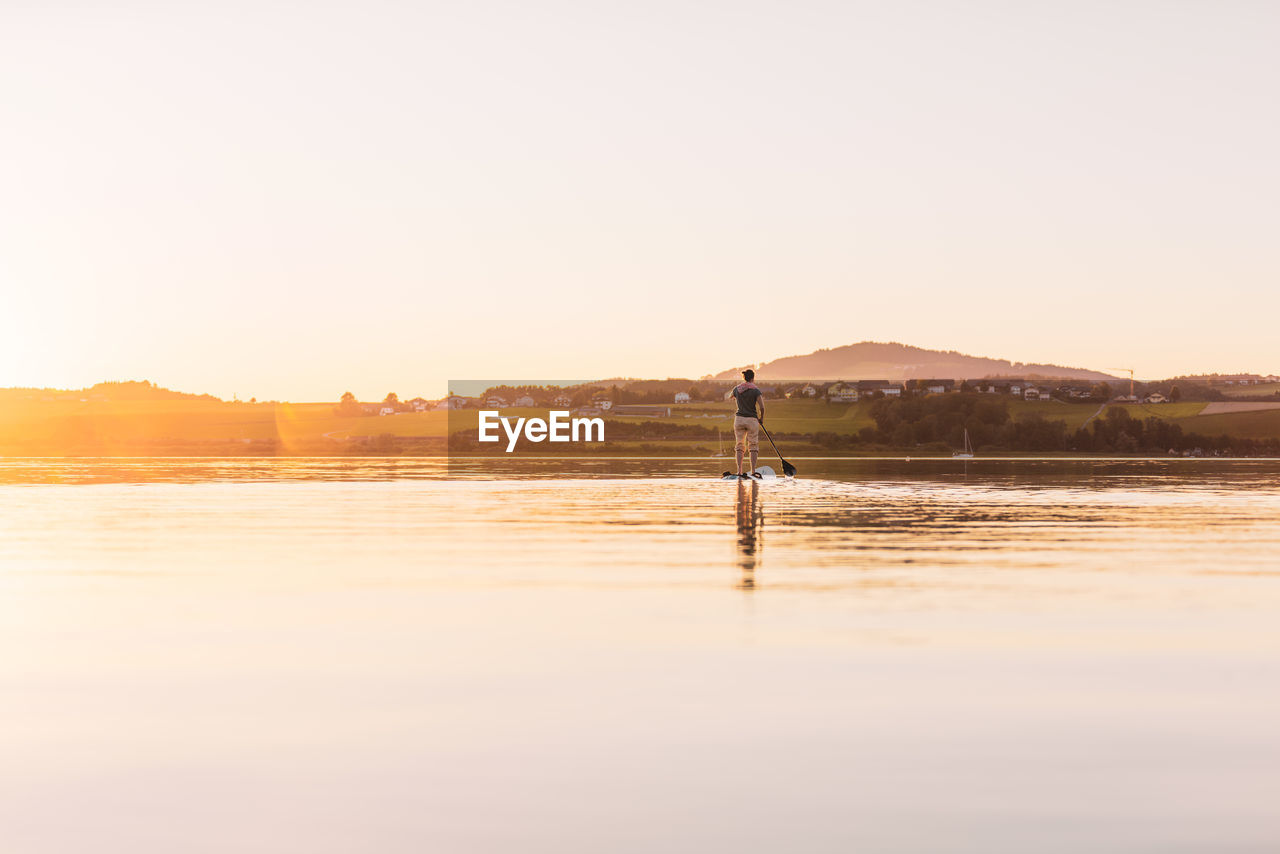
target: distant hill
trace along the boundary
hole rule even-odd
[[[148,381],[114,381],[98,383],[90,387],[78,390],[43,388],[0,388],[0,399],[21,400],[80,400],[78,399],[121,401],[157,400],[193,400],[218,401],[216,397],[206,394],[194,394],[175,391],[157,386]]]
[[[915,378],[981,379],[990,377],[1057,378],[1087,381],[1111,381],[1118,378],[1098,371],[1047,364],[1010,362],[1006,360],[972,356],[953,351],[932,350],[896,343],[861,342],[832,349],[822,349],[806,355],[784,357],[755,367],[757,378],[771,381],[794,380],[837,380],[882,379],[898,381]],[[713,379],[736,379],[741,368],[734,368],[715,375]]]

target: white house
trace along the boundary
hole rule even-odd
[[[569,396],[565,394],[560,394],[555,397],[553,402],[556,407],[567,407],[571,405],[571,400]]]
[[[609,400],[599,400],[594,402],[595,406],[604,411],[610,410],[613,406],[613,402]]]
[[[386,416],[395,414],[396,410],[394,406],[389,406],[383,405],[379,410],[379,416]]]
[[[679,392],[674,395],[674,403],[678,404],[685,403],[689,403],[691,399],[689,394],[686,392]]]
[[[800,394],[806,397],[812,398],[816,396],[818,392],[817,388],[811,384],[807,384],[800,389]]]
[[[536,405],[532,397],[526,395],[515,400],[514,406],[519,407],[532,407]]]
[[[428,401],[420,397],[416,397],[408,402],[414,411],[426,411],[429,407]]]
[[[500,408],[508,406],[508,403],[506,399],[495,395],[486,399],[486,406],[493,408]]]
[[[827,393],[827,397],[830,402],[839,403],[850,403],[857,402],[859,398],[859,394],[856,386],[845,384],[836,384],[829,388]]]
[[[1146,396],[1145,402],[1149,404],[1158,404],[1167,402],[1167,398],[1162,394],[1157,391]]]
[[[880,390],[887,397],[901,397],[903,393],[903,385],[890,385]]]

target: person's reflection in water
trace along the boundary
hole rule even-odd
[[[743,575],[737,588],[744,590],[755,590],[755,571],[759,565],[762,542],[763,515],[759,500],[759,486],[757,482],[739,481],[738,488],[736,515],[738,537],[737,542],[739,557],[739,566]]]

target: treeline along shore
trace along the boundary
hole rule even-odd
[[[370,404],[348,395],[332,402],[306,403],[222,401],[208,396],[185,395],[144,384],[114,384],[96,391],[0,390],[0,456],[382,456],[504,455],[506,445],[477,442],[478,413],[497,410],[505,417],[545,417],[551,409],[603,420],[606,441],[592,444],[521,443],[516,453],[562,455],[663,455],[705,457],[732,453],[732,405],[723,398],[731,383],[667,380],[596,383],[573,387],[496,387],[473,397],[402,400],[393,394]],[[1280,456],[1280,403],[1263,387],[1247,400],[1189,384],[1169,389],[1162,403],[1128,399],[1128,389],[1088,388],[1082,397],[1026,396],[961,384],[937,391],[921,385],[896,395],[873,389],[851,401],[829,393],[835,384],[821,384],[822,394],[804,392],[819,385],[800,383],[766,390],[766,425],[788,456],[948,455],[962,446],[966,429],[978,454],[1245,456]]]

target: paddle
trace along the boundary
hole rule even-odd
[[[774,450],[782,464],[783,471],[786,476],[793,477],[797,471],[796,467],[782,458],[771,436],[761,421],[760,427],[764,432]]]

